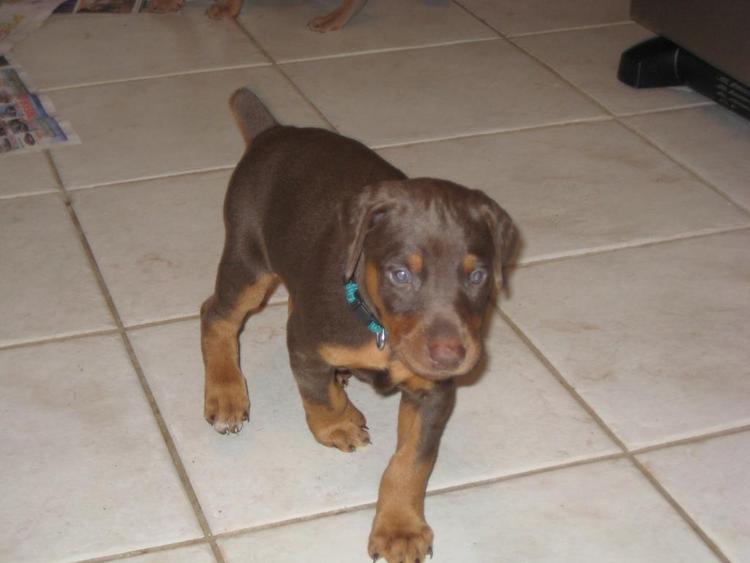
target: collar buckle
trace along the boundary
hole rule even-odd
[[[352,310],[355,314],[367,327],[369,331],[375,334],[376,338],[376,344],[379,350],[384,349],[388,336],[387,331],[370,309],[362,298],[357,284],[354,280],[350,280],[345,284],[346,300]]]

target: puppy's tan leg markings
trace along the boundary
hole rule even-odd
[[[388,563],[422,561],[432,552],[433,532],[424,520],[424,497],[428,480],[435,463],[439,441],[453,405],[455,397],[455,386],[450,382],[433,384],[427,395],[419,397],[408,393],[402,395],[399,412],[397,449],[381,480],[376,513],[369,541],[368,552],[372,558],[385,558]]]
[[[370,438],[366,428],[366,421],[364,416],[349,400],[341,385],[333,378],[328,385],[328,403],[321,403],[302,396],[307,422],[310,429],[318,442],[329,447],[334,447],[346,452],[354,451],[358,447],[362,447],[370,443]]]
[[[240,432],[244,422],[248,420],[250,403],[245,379],[240,369],[237,337],[246,316],[263,304],[269,292],[273,290],[277,282],[276,276],[272,274],[264,274],[253,283],[240,292],[233,304],[226,310],[219,306],[219,299],[216,294],[209,298],[201,307],[201,341],[205,370],[204,416],[217,432],[224,434]]]

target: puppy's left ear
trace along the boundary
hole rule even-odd
[[[494,241],[494,261],[493,265],[495,281],[498,292],[505,286],[507,292],[507,283],[505,267],[513,263],[520,248],[520,238],[518,230],[507,212],[491,199],[487,198],[487,203],[485,209],[485,215],[489,223]]]
[[[344,236],[347,241],[346,258],[344,265],[344,281],[348,281],[353,276],[363,250],[365,239],[367,235],[384,217],[393,204],[394,197],[392,192],[400,186],[397,182],[384,182],[375,184],[366,187],[350,201],[345,204],[342,210],[339,222],[343,228]]]

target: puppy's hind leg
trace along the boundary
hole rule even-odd
[[[308,425],[317,442],[329,447],[334,447],[345,452],[352,452],[371,443],[364,415],[352,404],[343,388],[343,380],[337,376],[337,370],[326,362],[315,352],[306,350],[295,343],[295,317],[293,312],[289,320],[287,332],[290,362],[302,400]]]
[[[278,283],[278,277],[264,266],[259,252],[248,251],[247,241],[238,236],[228,235],[217,276],[215,292],[201,307],[201,345],[205,369],[204,416],[217,432],[224,434],[240,432],[244,421],[248,421],[250,403],[245,379],[241,371],[239,360],[238,335],[248,315],[260,309]]]

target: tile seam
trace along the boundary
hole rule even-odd
[[[76,230],[79,240],[98,285],[117,328],[120,338],[142,390],[171,459],[173,468],[176,472],[200,529],[210,546],[217,563],[225,563],[223,555],[213,536],[212,531],[180,455],[175,442],[170,432],[143,370],[102,273],[96,260],[94,253],[67,192],[63,190],[67,213]],[[45,151],[53,167],[54,172],[60,181],[59,172],[54,164],[49,151]]]
[[[91,88],[135,82],[140,82],[144,81],[205,74],[216,72],[224,72],[238,70],[271,67],[272,63],[265,61],[258,63],[248,63],[235,65],[219,66],[210,68],[186,70],[142,76],[138,76],[100,81],[88,82],[57,86],[51,86],[44,88],[39,88],[38,91],[43,94],[52,94],[57,92],[87,88]]]
[[[498,309],[499,315],[535,356],[547,369],[550,374],[562,385],[579,405],[595,422],[606,435],[621,449],[624,456],[647,481],[657,493],[674,511],[681,519],[716,557],[724,563],[732,563],[718,545],[687,511],[668,491],[659,481],[629,449],[625,443],[617,434],[567,380],[563,375],[526,333],[503,311]]]
[[[669,160],[678,166],[687,171],[689,175],[700,182],[746,215],[750,217],[750,208],[747,208],[736,200],[728,193],[698,172],[689,164],[683,161],[669,152],[658,143],[627,122],[623,119],[616,117],[616,121],[624,128],[632,133],[663,155]],[[631,118],[637,116],[627,116]],[[694,108],[685,108],[689,110]]]

